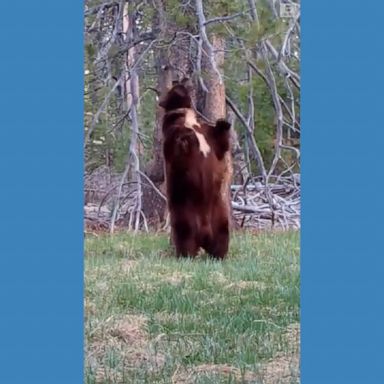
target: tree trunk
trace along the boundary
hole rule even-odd
[[[213,123],[218,119],[226,117],[226,108],[225,87],[222,78],[222,74],[224,62],[224,56],[225,40],[211,33],[210,40],[213,49],[213,53],[212,57],[204,56],[203,61],[203,70],[206,75],[204,81],[208,89],[208,93],[205,94],[204,109],[203,113],[207,120]],[[222,189],[224,192],[231,218],[230,222],[230,226],[233,227],[235,222],[233,216],[231,201],[231,185],[233,174],[232,155],[229,151],[225,156],[226,169],[224,178],[222,181]],[[207,47],[205,47],[205,51],[208,51]]]
[[[142,185],[140,169],[139,126],[138,108],[139,110],[139,78],[136,66],[137,55],[136,48],[132,47],[127,51],[124,66],[125,100],[131,123],[131,131],[128,156],[125,170],[121,179],[114,209],[112,215],[110,231],[113,233],[117,216],[123,183],[127,177],[134,182],[137,190],[134,205],[131,211],[126,214],[125,220],[128,221],[128,230],[132,230],[136,231],[140,229],[141,224],[142,200]],[[122,16],[123,20],[123,32],[125,37],[125,41],[133,41],[137,36],[137,29],[135,23],[135,15],[130,10],[126,2]]]
[[[209,57],[205,56],[203,58],[203,71],[205,75],[204,81],[209,91],[205,96],[204,109],[204,114],[209,121],[214,122],[220,118],[225,118],[226,114],[225,89],[224,82],[219,77],[217,73],[215,72]],[[212,35],[210,40],[214,50],[213,58],[218,69],[221,70],[224,64],[224,50],[225,40],[214,35]],[[207,49],[205,46],[205,52]]]
[[[238,185],[242,185],[248,180],[249,176],[248,166],[249,162],[248,155],[246,158],[245,153],[247,150],[247,142],[244,143],[245,147],[245,152],[241,146],[241,141],[237,133],[233,128],[232,134],[232,147],[233,169],[233,183]],[[232,126],[234,127],[236,116],[232,112],[227,114],[231,116],[228,119]]]

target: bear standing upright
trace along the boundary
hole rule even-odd
[[[170,214],[172,234],[172,240],[175,247],[177,256],[196,256],[200,248],[204,249],[207,253],[218,259],[224,258],[228,251],[229,241],[229,217],[230,213],[228,201],[227,166],[224,159],[225,155],[230,149],[230,124],[223,119],[218,120],[215,125],[198,122],[187,87],[183,84],[177,84],[168,92],[159,104],[165,111],[162,128],[163,132],[163,145],[168,206]]]

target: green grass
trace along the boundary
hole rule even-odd
[[[161,235],[140,235],[88,236],[85,243],[85,338],[86,344],[85,383],[216,383],[298,383],[299,263],[299,232],[256,234],[240,233],[232,238],[230,255],[221,263],[204,257],[195,260],[174,258],[170,253],[168,237]]]

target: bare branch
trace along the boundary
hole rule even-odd
[[[104,99],[101,105],[93,117],[91,125],[87,132],[85,137],[84,146],[86,146],[94,130],[96,125],[99,121],[100,114],[103,112],[107,105],[111,97],[114,93],[119,85],[121,85],[121,84],[123,76],[122,74],[121,76],[115,83]]]
[[[265,54],[265,50],[263,50],[265,63],[266,63],[266,76],[271,93],[276,113],[276,119],[277,121],[276,126],[276,130],[275,151],[274,156],[271,167],[268,174],[268,179],[272,173],[273,173],[278,162],[280,158],[280,151],[282,143],[283,133],[282,126],[283,120],[283,116],[282,109],[278,95],[277,87],[274,75],[271,68],[267,55]]]
[[[232,110],[246,129],[248,136],[249,142],[250,140],[252,150],[259,166],[263,178],[266,178],[267,174],[262,156],[254,137],[253,132],[246,119],[231,99],[227,96],[226,97],[226,101],[228,105]]]
[[[256,0],[248,0],[248,3],[250,7],[250,11],[253,22],[254,20],[257,24],[258,27],[259,25],[259,19],[257,10],[256,5]]]
[[[277,51],[269,40],[270,39],[265,39],[265,44],[268,49],[273,56],[277,61],[278,67],[281,73],[289,78],[297,89],[300,89],[300,76],[295,72],[288,67],[285,62],[281,60],[279,62],[279,55],[278,51]]]
[[[214,50],[208,38],[205,26],[206,22],[205,16],[204,14],[202,0],[195,0],[196,6],[196,13],[198,18],[199,30],[201,38],[205,44],[206,46],[207,51],[209,60],[212,67],[214,71],[217,75],[219,80],[219,84],[222,84],[223,80],[222,81],[222,76],[218,68],[217,67],[216,62],[214,56]]]
[[[216,17],[205,21],[204,24],[205,26],[211,24],[219,22],[229,21],[241,16],[243,16],[248,12],[240,12],[235,14],[227,16]]]
[[[281,60],[284,55],[285,57],[287,45],[290,38],[295,28],[298,24],[298,21],[300,17],[300,12],[298,12],[295,18],[292,19],[290,23],[289,27],[284,37],[283,41],[282,46],[279,53],[278,60],[279,61]]]
[[[130,167],[130,163],[131,162],[127,161],[124,172],[123,173],[121,177],[120,183],[119,183],[117,195],[115,200],[114,207],[112,213],[110,228],[110,232],[112,233],[114,232],[115,224],[119,207],[119,202],[121,197],[122,189],[125,180],[126,180]]]
[[[119,4],[115,1],[111,1],[109,2],[105,2],[97,6],[88,8],[86,5],[85,8],[84,16],[87,17],[91,15],[97,14],[98,12],[102,11],[111,7],[117,6]]]
[[[139,174],[144,177],[149,184],[156,192],[166,203],[167,201],[167,199],[165,195],[160,191],[146,174],[139,170]]]

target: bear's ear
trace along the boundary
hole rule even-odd
[[[191,79],[187,77],[184,77],[181,81],[180,83],[189,91],[187,92],[191,92],[193,89],[193,84]]]
[[[174,87],[172,91],[173,91],[174,95],[178,97],[183,98],[187,97],[189,93],[188,89],[183,85],[179,85],[175,87]]]
[[[216,129],[219,131],[227,131],[231,128],[231,124],[225,119],[221,118],[223,119],[218,119],[216,122]]]
[[[169,90],[167,94],[163,97],[159,103],[159,106],[163,107],[163,108],[168,110],[180,108],[191,108],[191,99],[189,94],[189,90],[182,84],[178,84],[174,86]]]

